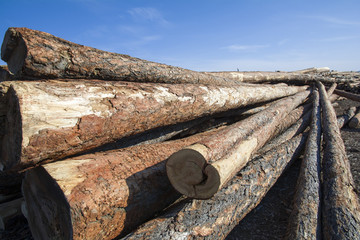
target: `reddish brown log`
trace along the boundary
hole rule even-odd
[[[335,112],[328,98],[323,85],[320,82],[318,85],[320,90],[324,139],[325,143],[322,170],[323,174],[323,196],[322,219],[322,231],[324,235],[324,239],[360,239],[360,207],[359,202],[354,185],[344,145],[336,119]]]
[[[27,171],[23,186],[23,193],[27,204],[28,220],[34,239],[52,239],[56,237],[60,239],[112,239],[119,235],[123,235],[145,221],[177,199],[179,195],[171,186],[167,178],[165,168],[165,160],[174,152],[207,136],[216,132],[216,130],[173,141],[137,146],[119,150],[94,153],[47,164]]]
[[[320,153],[321,131],[321,115],[319,99],[319,93],[315,90],[313,93],[313,103],[312,118],[309,135],[307,140],[304,157],[303,158],[299,176],[297,182],[297,189],[294,198],[294,207],[289,219],[287,238],[292,240],[299,239],[321,239],[320,203],[321,201],[320,196],[321,192],[320,185]]]
[[[305,101],[311,91],[305,91],[278,102],[265,110],[246,119],[225,128],[215,135],[209,137],[172,155],[167,162],[166,166],[169,179],[174,188],[183,194],[189,197],[202,199],[206,199],[211,197],[220,189],[249,161],[251,154],[263,146],[273,135],[276,131],[276,128],[289,112]]]
[[[246,214],[258,205],[267,192],[273,185],[287,166],[293,162],[301,153],[306,141],[306,135],[301,134],[287,142],[280,145],[263,155],[253,159],[222,189],[211,198],[206,200],[188,200],[180,203],[173,208],[169,209],[162,215],[142,225],[135,231],[123,239],[224,239]]]
[[[358,108],[355,115],[351,118],[348,124],[349,127],[354,128],[358,128],[356,129],[360,128],[360,107],[358,107]]]
[[[23,28],[9,28],[6,33],[4,39],[1,49],[1,58],[7,62],[10,71],[17,76],[18,79],[25,79],[62,78],[118,80],[129,81],[165,83],[188,83],[211,84],[221,85],[238,84],[234,81],[222,78],[181,68],[148,61],[120,54],[103,51],[93,48],[73,43],[44,32]]]
[[[293,94],[305,89],[307,87],[275,87],[267,86],[249,87],[245,86],[227,87],[207,86],[187,84],[182,85],[93,81],[53,81],[42,82],[28,81],[5,82],[1,83],[0,90],[6,90],[7,112],[5,126],[6,132],[3,140],[1,164],[7,169],[14,167],[22,168],[28,165],[33,165],[44,160],[54,160],[89,150],[124,137],[143,132],[150,129],[186,121],[235,108]]]
[[[336,89],[334,92],[336,94],[340,96],[342,96],[352,100],[360,102],[360,95],[344,91]]]

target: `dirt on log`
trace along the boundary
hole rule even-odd
[[[304,102],[311,92],[308,90],[286,98],[274,104],[270,107],[244,120],[226,127],[217,134],[209,137],[175,153],[170,157],[166,164],[168,177],[174,188],[183,194],[189,197],[201,199],[206,199],[211,197],[220,189],[248,162],[251,155],[265,144],[276,132],[276,128],[279,124],[288,114],[292,110]]]
[[[86,151],[107,143],[154,128],[187,121],[204,116],[255,103],[269,100],[290,95],[306,89],[306,87],[280,87],[262,86],[254,87],[242,86],[230,87],[208,86],[189,84],[163,84],[92,81],[53,81],[28,81],[4,82],[0,83],[0,89],[6,101],[5,131],[3,136],[2,157],[1,163],[4,169],[21,168],[32,165],[44,160],[55,160]]]
[[[354,184],[344,145],[336,119],[336,114],[329,100],[324,87],[320,82],[318,84],[321,100],[324,142],[325,142],[324,153],[322,163],[322,169],[323,181],[322,185],[323,191],[322,222],[322,230],[324,239],[360,239],[360,208],[359,201]]]

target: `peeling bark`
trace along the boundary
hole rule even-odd
[[[16,75],[17,79],[41,79],[45,78],[52,79],[56,78],[89,79],[95,79],[146,82],[167,83],[191,83],[223,85],[231,85],[238,84],[237,82],[223,78],[181,68],[148,61],[120,54],[103,51],[93,48],[73,43],[44,32],[23,28],[9,28],[6,33],[4,39],[1,49],[1,57],[8,65],[10,71]]]
[[[272,87],[268,86],[248,87],[243,86],[229,87],[206,86],[187,84],[183,85],[92,81],[53,81],[30,81],[2,82],[0,89],[6,90],[7,109],[5,126],[6,132],[3,138],[2,155],[1,163],[7,170],[13,167],[20,168],[39,163],[44,160],[55,160],[93,149],[101,145],[115,141],[121,138],[143,132],[147,130],[190,120],[235,108],[294,94],[305,89],[307,87]]]
[[[342,96],[355,101],[360,102],[360,95],[358,94],[348,92],[336,89],[334,92],[336,94],[340,96]]]
[[[223,188],[211,198],[206,200],[189,200],[181,202],[176,206],[166,211],[158,217],[149,221],[141,226],[135,231],[122,239],[224,239],[239,222],[247,214],[258,205],[267,192],[275,183],[286,167],[290,165],[301,153],[306,141],[306,134],[301,134],[296,137],[280,145],[263,155],[253,159]]]
[[[321,200],[320,196],[321,192],[320,185],[320,153],[321,131],[321,115],[319,99],[319,93],[315,90],[313,93],[312,122],[311,120],[309,135],[307,141],[304,155],[297,183],[296,192],[294,198],[294,207],[289,219],[288,230],[286,238],[291,240],[300,239],[312,239],[316,240],[321,238],[321,225],[320,214],[321,210],[320,205]]]
[[[214,130],[183,139],[161,143],[138,146],[117,150],[84,155],[44,165],[27,171],[23,186],[23,194],[26,201],[28,216],[27,216],[31,231],[35,239],[52,239],[56,237],[63,239],[112,239],[117,236],[125,234],[150,218],[181,196],[171,187],[167,178],[165,168],[165,160],[173,153],[184,147],[218,131]]]
[[[324,239],[360,239],[360,206],[350,169],[349,162],[347,158],[344,145],[336,119],[335,112],[328,98],[323,85],[318,83],[321,98],[322,116],[325,146],[322,166],[323,184],[322,182],[323,192],[322,225],[323,235]],[[336,95],[339,93],[335,91]]]
[[[207,138],[175,153],[168,159],[166,166],[169,179],[174,188],[183,194],[189,197],[202,199],[206,199],[211,197],[220,189],[249,161],[251,154],[263,146],[274,134],[278,125],[287,115],[291,111],[306,100],[311,91],[305,91],[278,102],[265,110],[246,119],[225,128],[218,133]]]

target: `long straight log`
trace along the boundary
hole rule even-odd
[[[291,82],[304,84],[305,83],[307,84],[311,82],[320,81],[328,83],[334,83],[335,79],[330,78],[311,74],[306,74],[294,72],[245,72],[229,71],[227,72],[205,72],[205,73],[224,78],[240,82],[253,83],[276,82]]]
[[[169,179],[174,188],[183,194],[189,197],[202,199],[206,199],[211,197],[220,189],[249,161],[251,154],[263,146],[273,135],[276,131],[277,125],[285,118],[288,113],[306,100],[311,91],[305,91],[289,97],[276,103],[267,109],[244,120],[227,127],[220,131],[217,135],[213,135],[173,154],[168,160],[166,166]]]
[[[107,143],[154,128],[186,121],[235,108],[290,95],[306,89],[306,87],[278,87],[264,86],[252,87],[244,86],[228,87],[206,86],[187,84],[182,85],[141,83],[108,82],[98,81],[53,81],[28,81],[4,82],[0,84],[0,89],[6,90],[7,112],[5,126],[6,132],[3,140],[1,164],[7,169],[14,167],[22,168],[28,165],[33,165],[45,160],[54,160],[89,150]]]
[[[344,91],[336,89],[334,92],[336,94],[347,98],[352,100],[360,102],[360,95]]]
[[[360,127],[360,107],[358,107],[358,108],[355,115],[351,118],[348,124],[348,125],[350,128],[354,128],[359,129]]]
[[[324,138],[325,144],[322,169],[323,174],[323,196],[322,219],[322,224],[324,239],[360,239],[360,206],[350,169],[349,162],[347,158],[345,149],[336,120],[335,112],[329,100],[324,87],[321,83],[318,83],[321,98],[322,116],[324,132]]]
[[[220,130],[214,130],[182,139],[160,143],[137,146],[123,149],[84,155],[56,162],[46,164],[27,171],[22,187],[27,207],[27,216],[31,231],[35,239],[52,239],[56,236],[60,239],[112,239],[119,235],[124,235],[169,205],[180,196],[171,186],[167,178],[165,168],[165,161],[172,153],[209,135],[214,134]]]
[[[310,130],[305,149],[305,153],[303,158],[294,198],[294,207],[289,219],[287,238],[292,240],[299,239],[312,239],[316,240],[321,238],[321,225],[320,214],[321,210],[320,205],[321,200],[320,177],[320,153],[321,131],[321,115],[319,98],[319,94],[317,90],[313,90],[313,97],[312,120],[310,126]]]
[[[8,65],[10,72],[16,75],[17,79],[28,79],[59,78],[94,79],[149,82],[164,83],[191,83],[223,85],[229,85],[237,84],[235,81],[181,68],[148,61],[120,54],[103,51],[93,48],[73,43],[44,32],[23,28],[9,28],[6,33],[4,39],[1,49],[1,57]]]
[[[301,153],[306,141],[306,134],[301,134],[296,137],[280,145],[264,154],[253,159],[223,188],[211,198],[206,200],[190,200],[179,203],[179,205],[166,211],[158,217],[149,221],[141,226],[135,231],[122,239],[224,239],[237,224],[253,209],[257,206],[268,191],[275,183],[282,173]]]

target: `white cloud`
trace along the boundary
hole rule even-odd
[[[153,22],[155,22],[161,25],[166,26],[170,24],[163,16],[161,12],[155,8],[147,7],[149,8],[134,8],[128,11],[133,18],[137,20],[145,20]]]
[[[334,24],[335,25],[352,26],[360,26],[360,21],[354,21],[337,18],[325,16],[305,16],[306,18],[315,19],[328,23]]]
[[[222,48],[225,49],[226,49],[230,51],[256,51],[256,50],[269,47],[269,45],[243,45],[233,44],[235,45],[230,45]]]

